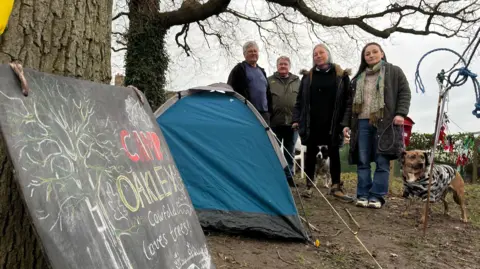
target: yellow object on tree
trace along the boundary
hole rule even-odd
[[[9,18],[13,8],[14,0],[0,0],[0,35],[2,35],[3,34],[8,23]]]

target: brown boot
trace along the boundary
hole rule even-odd
[[[346,202],[353,202],[354,199],[351,197],[345,194],[344,190],[343,189],[343,182],[339,183],[341,184],[333,184],[330,189],[329,193],[336,198]]]

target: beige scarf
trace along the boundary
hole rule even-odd
[[[370,70],[366,70],[361,73],[358,77],[356,81],[356,93],[354,98],[353,107],[353,113],[361,113],[363,109],[363,105],[365,89],[365,83],[366,75],[373,74],[377,72],[380,72],[377,79],[375,88],[372,92],[370,107],[370,121],[369,121],[372,125],[376,126],[378,120],[383,118],[384,107],[385,103],[384,98],[384,88],[385,66],[383,59]]]

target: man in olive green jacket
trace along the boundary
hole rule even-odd
[[[282,56],[277,59],[277,71],[272,76],[268,77],[268,81],[272,96],[272,104],[273,110],[270,119],[270,126],[281,142],[283,139],[285,157],[288,163],[288,169],[285,171],[289,185],[294,186],[292,177],[293,171],[293,160],[291,156],[294,156],[295,152],[295,144],[298,138],[298,134],[296,130],[292,129],[292,121],[293,111],[299,89],[300,83],[299,77],[291,73],[290,72],[291,63],[289,58],[285,56]]]

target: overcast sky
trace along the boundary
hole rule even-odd
[[[252,23],[241,23],[235,30],[238,39],[231,43],[233,54],[228,55],[213,38],[207,44],[197,28],[192,27],[188,40],[195,56],[189,58],[175,43],[174,36],[179,30],[178,26],[171,29],[167,38],[168,51],[171,58],[169,69],[167,90],[174,91],[185,90],[191,87],[226,81],[231,68],[239,61],[243,60],[241,45],[248,40],[254,40],[258,42],[260,47],[260,55],[259,64],[266,69],[268,76],[275,71],[275,59],[282,54],[291,56],[293,62],[291,72],[297,74],[300,68],[309,68],[311,64],[312,46],[320,41],[304,28],[293,28],[299,41],[293,50],[275,37],[271,35],[267,38],[275,45],[266,45],[260,39],[257,28]],[[352,68],[354,73],[358,67],[360,55],[358,49],[368,40],[380,41],[387,56],[388,61],[402,68],[409,81],[412,94],[412,100],[409,116],[416,122],[412,131],[433,133],[438,97],[438,88],[435,78],[442,68],[448,70],[457,59],[453,54],[446,52],[435,52],[424,59],[420,67],[420,73],[426,89],[426,93],[416,92],[414,80],[418,62],[423,55],[432,49],[441,48],[449,48],[461,53],[465,47],[465,41],[457,38],[447,39],[435,36],[415,36],[403,34],[394,34],[389,39],[381,40],[364,35],[361,30],[355,29],[351,32],[362,39],[358,45],[341,30],[322,29],[320,37],[329,44],[333,52],[334,61],[345,67]],[[452,89],[446,110],[451,122],[448,127],[451,133],[467,131],[480,131],[480,120],[472,115],[475,101],[475,95],[472,83],[470,79],[464,86]],[[112,74],[124,73],[123,60],[125,51],[112,53]],[[480,73],[480,64],[476,55],[469,69],[476,73]],[[124,19],[115,23],[113,31],[123,29],[128,22]],[[261,10],[261,1],[248,1],[256,5]],[[238,9],[245,9],[245,6],[237,6]]]

